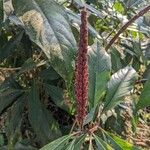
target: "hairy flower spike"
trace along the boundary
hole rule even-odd
[[[77,120],[80,127],[81,129],[83,126],[83,121],[85,117],[87,112],[87,108],[88,92],[88,58],[87,54],[88,48],[88,36],[87,19],[87,13],[86,8],[83,8],[82,12],[81,10],[81,18],[80,35],[79,48],[77,57],[76,62],[75,80],[75,95],[77,103]]]

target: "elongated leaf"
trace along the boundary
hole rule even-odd
[[[136,111],[138,111],[138,110],[143,108],[146,107],[150,106],[150,77],[146,82],[143,88],[143,90],[141,94],[140,98],[136,106]]]
[[[83,144],[86,137],[86,134],[85,134],[83,135],[82,135],[76,139],[75,143],[74,150],[80,150],[81,148],[82,143]]]
[[[73,67],[73,60],[76,48],[77,45],[70,28],[67,15],[61,6],[58,5],[55,1],[51,0],[24,0],[20,1],[16,0],[13,0],[13,4],[16,16],[19,17],[19,18],[22,23],[22,25],[32,41],[36,43],[44,52],[48,58],[51,64],[58,73],[65,79],[69,79],[72,77]]]
[[[72,136],[73,135],[67,135],[65,136],[64,136],[48,144],[39,150],[61,150],[66,143]]]
[[[123,99],[123,96],[128,95],[131,91],[133,87],[133,85],[132,85],[135,80],[137,75],[136,76],[136,71],[131,67],[128,66],[120,70],[114,74],[112,76],[108,84],[108,93],[107,93],[105,102],[104,107],[104,111],[108,110],[116,106],[121,100],[122,97]]]
[[[122,139],[118,137],[113,134],[112,134],[105,132],[105,134],[112,146],[115,150],[140,150],[140,149],[133,145]]]
[[[51,67],[48,68],[44,70],[40,73],[41,78],[46,81],[56,80],[56,79],[60,78],[59,74]]]
[[[102,47],[100,43],[101,42],[96,41],[94,45],[93,44],[92,49],[89,49],[89,100],[90,108],[95,107],[98,103],[100,99],[105,92],[106,91],[107,83],[109,79],[109,75],[111,67],[111,62],[110,57]]]
[[[51,114],[47,112],[47,111],[43,105],[41,104],[39,95],[39,91],[36,84],[34,83],[29,94],[29,118],[31,125],[33,128],[35,132],[38,136],[38,137],[41,141],[44,144],[48,142],[49,140],[53,140],[60,136],[61,134],[59,129],[58,126],[57,122],[56,122]]]
[[[94,135],[95,140],[98,147],[98,149],[103,150],[114,150],[109,144],[104,141],[99,137],[96,135]]]
[[[84,121],[84,125],[88,124],[89,122],[93,121],[96,109],[94,106],[87,115]]]
[[[13,104],[14,100],[15,101],[22,95],[23,91],[20,89],[19,88],[18,84],[12,79],[6,79],[0,86],[0,115],[3,111],[4,110]]]
[[[9,124],[7,128],[9,129],[7,129],[8,133],[9,136],[13,135],[17,127],[19,127],[22,117],[23,109],[24,111],[25,101],[25,95],[24,95],[19,98],[18,99],[18,100],[12,110],[13,114],[12,112],[11,118],[9,122]]]
[[[65,149],[68,150],[74,150],[75,144],[76,139],[72,139],[74,140],[70,143],[69,143],[67,148]]]
[[[43,84],[44,88],[45,91],[48,96],[50,96],[54,103],[59,107],[67,111],[69,111],[69,109],[65,104],[64,98],[63,97],[64,93],[62,88],[47,84]]]

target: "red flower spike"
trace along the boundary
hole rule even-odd
[[[87,19],[87,12],[85,7],[81,12],[81,18],[80,33],[79,48],[77,57],[76,61],[75,78],[75,95],[77,103],[77,121],[80,128],[81,130],[83,127],[83,121],[85,118],[87,114],[87,110],[88,92],[88,58],[87,54],[88,48],[88,36]]]

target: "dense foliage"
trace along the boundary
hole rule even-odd
[[[150,105],[150,19],[150,0],[85,0],[46,0],[0,0],[0,116],[0,149],[5,150],[34,150],[38,149],[45,150],[76,150],[80,149],[87,150],[136,150],[146,148],[146,146],[141,148],[134,140],[129,140],[125,122],[129,117],[128,122],[131,126],[132,135],[136,135],[138,123],[141,119],[144,123],[148,122],[148,117],[143,116],[146,110],[146,116]],[[88,51],[87,48],[88,61],[83,68],[84,62],[80,61],[83,57],[83,53],[79,57],[78,49],[82,53],[85,45],[82,40],[87,40],[87,33],[83,34],[86,30],[86,23],[81,25],[81,20],[80,16],[84,6],[87,10],[88,18]],[[87,105],[85,102],[80,108],[80,103],[76,105],[76,94],[79,95],[78,87],[88,100]],[[77,78],[75,67],[75,61],[77,61],[81,73],[86,74],[86,80],[81,79],[84,75]],[[76,109],[81,116],[79,121],[77,114]],[[88,65],[88,73],[83,71],[87,70]],[[87,85],[84,81],[88,82],[88,90]],[[81,80],[83,83],[78,84]],[[81,104],[83,103],[81,98]]]

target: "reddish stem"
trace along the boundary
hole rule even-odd
[[[128,27],[129,26],[136,20],[140,17],[142,16],[150,10],[150,5],[149,5],[143,9],[137,14],[134,16],[124,25],[123,26],[111,40],[107,46],[106,46],[105,50],[107,51],[113,44],[118,38],[120,34],[124,32]]]

